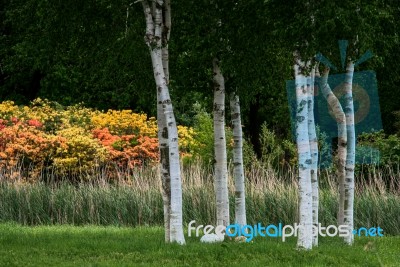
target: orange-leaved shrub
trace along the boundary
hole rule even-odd
[[[116,164],[120,167],[125,167],[132,168],[138,165],[142,165],[146,161],[158,161],[158,142],[157,138],[153,137],[145,136],[137,136],[133,134],[129,135],[122,135],[120,136],[111,134],[107,127],[101,129],[95,129],[92,131],[95,138],[99,139],[103,146],[107,148],[108,152],[108,159]]]
[[[12,172],[7,172],[13,177],[6,177],[11,179],[22,178],[28,180],[35,180],[38,178],[41,171],[51,160],[51,159],[55,154],[56,149],[63,147],[64,139],[58,136],[49,135],[40,129],[44,126],[37,120],[19,121],[14,119],[10,121],[1,120],[0,125],[0,167],[5,169],[12,170]]]

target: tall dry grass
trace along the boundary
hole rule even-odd
[[[159,175],[157,166],[147,166],[131,170],[125,170],[115,167],[114,171],[118,178],[110,182],[106,173],[111,169],[99,169],[85,175],[91,175],[87,181],[71,183],[66,179],[53,181],[51,172],[42,172],[41,182],[29,184],[18,178],[11,180],[4,177],[13,177],[13,169],[0,169],[0,221],[14,221],[26,225],[49,224],[67,224],[80,225],[84,224],[133,226],[140,225],[163,225],[163,208]],[[246,170],[246,202],[248,223],[277,223],[292,224],[298,220],[297,215],[298,203],[296,169],[291,169],[275,171],[270,165],[256,161]],[[355,206],[355,227],[380,226],[386,234],[400,235],[400,192],[399,171],[389,167],[381,168],[374,167],[361,171],[357,175]],[[182,168],[183,194],[183,210],[185,224],[192,220],[202,224],[215,224],[215,202],[212,167],[195,162]],[[319,214],[322,225],[336,224],[336,216],[338,205],[338,193],[336,179],[333,170],[321,170],[320,175],[320,209]],[[229,177],[230,206],[231,218],[234,218],[234,186],[232,177]]]

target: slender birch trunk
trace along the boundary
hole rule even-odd
[[[162,39],[163,29],[162,25],[163,19],[163,0],[156,0],[155,4],[150,5],[149,1],[142,1],[146,22],[146,30],[145,41],[149,48],[151,56],[155,81],[157,86],[158,100],[162,105],[165,122],[162,132],[163,138],[168,138],[169,152],[168,156],[169,164],[170,184],[171,182],[170,191],[171,195],[170,202],[170,242],[176,242],[180,244],[185,244],[183,232],[182,215],[182,193],[178,141],[178,135],[176,123],[166,78],[163,67],[162,60]]]
[[[170,214],[171,188],[171,181],[169,161],[169,152],[168,135],[168,131],[163,130],[168,128],[167,127],[162,104],[161,97],[159,92],[157,92],[157,115],[158,133],[158,137],[160,156],[160,172],[162,184],[162,193],[164,213],[165,242],[170,242]]]
[[[338,99],[334,94],[331,89],[328,83],[329,69],[330,68],[326,68],[320,81],[320,87],[323,95],[326,100],[334,116],[337,123],[338,129],[338,140],[337,163],[337,173],[339,188],[339,206],[337,218],[338,222],[338,225],[343,225],[344,221],[344,205],[345,195],[344,184],[346,172],[345,168],[347,153],[347,138],[346,121],[346,117],[341,105]]]
[[[345,85],[345,111],[346,119],[347,141],[347,147],[346,172],[346,176],[344,186],[345,197],[344,204],[344,224],[347,225],[350,232],[350,234],[344,238],[345,242],[350,245],[354,242],[354,236],[352,232],[354,227],[353,209],[354,199],[354,178],[355,156],[355,145],[356,141],[355,137],[354,114],[353,96],[352,89],[352,84],[354,69],[354,64],[350,61],[347,66],[344,87]]]
[[[162,191],[164,210],[164,220],[165,238],[165,242],[170,242],[170,219],[171,205],[170,207],[171,199],[171,178],[169,170],[169,155],[168,132],[163,133],[163,129],[167,128],[166,121],[164,115],[162,102],[160,100],[160,94],[157,89],[157,111],[158,135],[160,154],[160,171],[162,183]],[[171,22],[171,11],[170,0],[166,0],[162,9],[163,15],[162,53],[162,63],[167,85],[169,87],[169,61],[168,44],[170,36]]]
[[[220,69],[218,59],[214,58],[213,60],[214,100],[213,120],[214,122],[214,143],[215,159],[214,161],[215,175],[216,208],[217,212],[217,225],[222,225],[227,226],[230,224],[229,215],[229,204],[227,180],[228,179],[226,146],[225,127],[225,89],[224,78]]]
[[[167,84],[169,84],[169,78],[170,74],[169,69],[169,50],[168,45],[170,37],[171,29],[171,5],[170,0],[166,0],[164,1],[163,12],[163,24],[162,45],[163,43],[162,50],[162,60],[164,72],[165,76],[167,80]]]
[[[246,219],[245,194],[245,180],[243,162],[243,146],[242,129],[239,96],[234,93],[232,93],[230,101],[231,117],[232,124],[233,130],[233,138],[234,142],[233,147],[233,175],[235,182],[235,223],[236,223],[242,226],[247,224]]]
[[[312,221],[314,226],[318,228],[318,216],[319,200],[318,161],[318,140],[316,135],[316,131],[314,113],[314,94],[315,72],[315,67],[313,67],[311,71],[310,75],[307,79],[308,97],[308,133],[310,146],[311,160],[311,176],[312,198]],[[317,232],[313,234],[313,246],[318,246],[318,234]]]
[[[294,65],[296,89],[296,138],[299,162],[299,175],[298,179],[299,185],[299,223],[300,227],[298,233],[298,237],[297,246],[300,248],[311,249],[313,240],[312,235],[312,198],[311,175],[311,170],[310,166],[311,162],[310,148],[308,132],[308,96],[306,86],[306,80],[302,73],[298,62]]]

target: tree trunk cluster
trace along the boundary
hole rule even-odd
[[[299,223],[302,227],[299,228],[297,247],[301,248],[308,249],[318,245],[318,233],[313,233],[312,224],[316,230],[318,226],[319,191],[318,186],[318,139],[316,135],[316,130],[314,116],[314,94],[315,78],[319,78],[319,87],[337,123],[338,133],[338,149],[336,161],[339,192],[339,205],[337,219],[338,226],[343,225],[347,226],[350,234],[343,239],[348,244],[352,245],[354,236],[352,232],[354,227],[353,209],[354,197],[355,138],[354,119],[354,109],[352,88],[352,84],[354,69],[354,63],[349,62],[347,66],[344,84],[345,90],[345,99],[344,97],[345,108],[343,109],[339,99],[335,96],[330,87],[328,82],[329,68],[325,68],[322,78],[319,72],[319,64],[312,65],[310,61],[306,63],[302,62],[299,56],[295,53],[295,59],[294,70],[295,74],[296,106],[296,140],[298,152],[299,176],[298,175],[299,197]]]

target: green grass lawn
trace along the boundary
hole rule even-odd
[[[163,240],[164,236],[163,229],[154,227],[127,228],[88,226],[83,227],[69,226],[49,226],[27,227],[14,224],[0,224],[0,266],[7,266],[400,266],[400,236],[390,237],[362,237],[356,238],[354,246],[350,247],[344,245],[339,238],[328,238],[320,239],[320,246],[310,251],[299,251],[295,249],[296,240],[293,238],[284,243],[280,239],[266,238],[255,239],[253,243],[236,243],[232,241],[227,241],[217,244],[203,244],[199,242],[199,238],[189,238],[185,246],[180,246],[176,244],[165,244]]]

